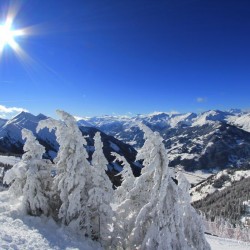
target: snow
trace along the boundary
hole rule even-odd
[[[16,164],[16,163],[20,161],[20,158],[19,157],[9,156],[4,156],[0,155],[0,163],[12,165],[12,166]]]
[[[232,116],[228,117],[227,121],[239,127],[248,132],[250,132],[250,114],[248,113],[246,114],[245,114],[237,116]]]
[[[57,250],[61,249],[74,250],[88,250],[101,249],[100,245],[75,235],[65,228],[60,227],[51,219],[43,217],[35,217],[24,215],[19,208],[21,199],[14,199],[10,198],[8,191],[0,192],[0,225],[1,223],[0,232],[0,249],[29,250],[36,249]]]
[[[73,250],[100,250],[102,249],[99,244],[79,237],[75,235],[65,228],[59,227],[53,220],[43,217],[33,217],[25,215],[19,211],[20,199],[11,199],[7,190],[2,192],[0,192],[0,249],[29,250],[33,249],[36,250],[58,250],[62,249]],[[208,235],[205,236],[210,245],[212,250],[250,250],[250,243],[240,242],[236,240],[226,239]]]
[[[249,250],[250,248],[250,243],[242,242],[235,240],[222,238],[214,236],[208,235],[206,235],[206,238],[211,247],[212,250]]]
[[[219,191],[220,191],[232,185],[232,183],[236,181],[240,181],[241,179],[250,177],[250,170],[240,170],[236,171],[232,174],[228,173],[228,170],[223,170],[214,175],[213,180],[217,180],[221,178],[223,176],[228,176],[228,180],[225,180],[223,183],[221,188],[215,188],[211,183],[206,181],[203,183],[199,185],[198,185],[191,189],[192,198],[192,202],[203,199],[204,198],[209,194],[211,194],[218,190]]]
[[[194,119],[192,126],[202,126],[206,124],[210,124],[216,122],[220,122],[224,121],[231,118],[228,118],[233,115],[230,113],[217,110],[210,110],[205,112],[204,112],[199,115],[196,119]]]
[[[169,126],[173,128],[177,126],[178,124],[183,123],[187,125],[191,125],[193,119],[196,115],[192,113],[188,113],[184,114],[181,114],[173,115],[169,121]]]
[[[186,178],[189,182],[191,184],[196,184],[206,179],[213,174],[209,173],[206,173],[199,170],[194,172],[189,172],[183,171],[183,173]]]

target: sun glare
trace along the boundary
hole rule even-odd
[[[6,13],[0,13],[0,66],[4,59],[8,59],[8,57],[12,56],[12,53],[4,53],[5,50],[12,50],[18,61],[28,74],[29,78],[33,81],[33,76],[36,76],[38,71],[41,71],[53,73],[58,78],[58,74],[52,69],[45,64],[32,58],[22,47],[21,41],[17,38],[21,36],[28,38],[27,37],[44,34],[51,33],[51,29],[50,24],[38,24],[30,26],[26,26],[21,28],[15,28],[18,24],[16,18],[18,14],[22,8],[22,1],[15,1],[15,3],[8,7],[6,7]],[[27,48],[27,42],[26,45]]]
[[[1,25],[0,26],[0,51],[2,51],[6,45],[9,45],[13,49],[15,50],[18,46],[17,42],[15,41],[15,37],[24,35],[25,34],[21,31],[23,30],[13,30],[11,26],[12,23],[11,22],[7,20],[5,24]]]

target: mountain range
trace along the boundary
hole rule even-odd
[[[40,120],[42,120],[50,118],[42,114],[36,116],[30,113],[26,112],[21,112],[21,113],[9,120],[7,120],[0,125],[0,153],[5,154],[10,154],[19,155],[23,154],[23,149],[24,141],[21,135],[21,130],[24,128],[31,130],[36,136],[39,142],[46,148],[46,152],[44,157],[53,160],[56,156],[57,152],[59,148],[54,131],[51,132],[46,128],[36,133],[36,128]],[[104,146],[104,154],[109,162],[108,169],[108,174],[110,178],[115,185],[120,185],[120,176],[116,176],[122,169],[121,163],[114,161],[114,156],[111,155],[111,152],[115,152],[125,157],[130,165],[135,176],[140,176],[141,165],[139,162],[135,162],[137,152],[132,146],[121,141],[115,138],[100,131],[102,139]],[[98,129],[94,127],[79,126],[80,129],[87,142],[86,148],[89,154],[89,160],[91,160],[91,157],[94,150],[94,142],[93,138]]]
[[[78,125],[86,125],[98,128],[104,132],[117,138],[129,144],[138,149],[144,144],[143,134],[138,127],[138,123],[141,122],[149,126],[152,130],[160,133],[164,140],[165,145],[168,152],[171,167],[181,167],[188,171],[198,170],[217,171],[227,168],[250,168],[250,113],[235,109],[227,111],[211,110],[198,114],[193,113],[177,114],[172,114],[161,112],[157,112],[146,115],[138,115],[134,117],[118,116],[110,116],[83,118],[78,120]]]
[[[169,158],[171,167],[179,167],[188,171],[201,170],[211,172],[216,172],[223,169],[232,168],[241,168],[250,169],[250,113],[235,109],[230,111],[211,110],[198,114],[193,113],[177,114],[173,114],[162,112],[157,112],[146,115],[138,115],[134,117],[122,116],[85,117],[77,120],[78,124],[83,134],[89,136],[88,144],[88,148],[91,158],[91,149],[93,152],[93,136],[96,131],[101,131],[104,144],[104,152],[110,164],[109,171],[119,172],[122,168],[121,164],[113,162],[114,158],[110,154],[113,150],[125,156],[131,165],[135,175],[139,175],[141,166],[140,164],[134,162],[137,151],[144,143],[143,134],[137,124],[141,122],[148,126],[154,131],[159,132],[163,138]],[[0,152],[5,153],[15,153],[22,154],[23,141],[21,137],[21,129],[24,128],[30,129],[34,134],[37,125],[40,120],[49,118],[42,114],[36,116],[27,112],[23,112],[9,120],[0,119]],[[37,138],[46,148],[46,157],[53,159],[55,156],[59,146],[56,141],[55,135],[44,129],[37,134]]]

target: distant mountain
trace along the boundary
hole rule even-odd
[[[221,169],[244,167],[250,169],[250,133],[247,132],[236,127],[223,122],[211,122],[213,123],[208,123],[201,126],[183,127],[179,127],[174,129],[164,131],[165,143],[170,160],[170,166],[174,167],[177,166],[182,166],[185,170],[190,171],[196,170],[217,171]]]
[[[243,113],[245,114],[241,114],[229,117],[227,120],[227,121],[233,125],[234,125],[248,132],[250,132],[250,113]]]
[[[207,111],[200,114],[191,113],[181,114],[172,114],[161,112],[145,115],[138,115],[134,117],[105,116],[101,117],[84,118],[78,121],[79,124],[87,123],[120,140],[132,145],[136,148],[140,148],[144,144],[143,134],[138,127],[138,122],[142,122],[148,126],[154,131],[159,132],[163,138],[170,160],[170,166],[175,167],[180,166],[189,171],[200,169],[210,171],[219,171],[219,169],[245,167],[250,169],[250,113],[243,112],[240,110],[233,109],[228,111],[212,110]]]
[[[6,122],[0,129],[0,152],[8,153],[10,152],[16,154],[23,154],[23,149],[22,149],[24,142],[21,135],[21,130],[24,128],[31,130],[36,135],[36,128],[39,121],[49,118],[44,115],[40,114],[36,116],[30,113],[26,112],[22,112]],[[45,145],[47,149],[49,155],[49,151],[59,147],[55,141],[55,135],[49,132],[47,128],[37,134],[38,139]]]
[[[0,128],[9,120],[1,118],[0,118]]]
[[[250,178],[250,170],[224,169],[226,170],[221,171],[216,174],[212,175],[205,180],[195,185],[190,191],[191,196],[192,198],[192,202],[196,202],[197,201],[202,200],[208,196],[226,189],[226,188],[231,186],[236,182],[244,180],[242,179]]]
[[[45,146],[46,150],[45,157],[52,159],[56,156],[59,146],[56,140],[55,134],[53,131],[51,132],[46,128],[36,133],[36,128],[39,122],[40,121],[48,118],[46,115],[40,114],[36,116],[30,113],[26,112],[22,112],[6,122],[0,129],[0,153],[21,154],[23,153],[23,149],[24,141],[21,135],[21,130],[24,128],[31,130],[37,137],[40,143]],[[132,146],[125,143],[111,136],[101,132],[101,136],[104,144],[104,153],[109,163],[109,169],[108,174],[112,180],[115,185],[120,185],[120,176],[116,176],[122,169],[122,165],[118,162],[113,162],[114,158],[111,154],[111,152],[116,152],[121,155],[125,157],[130,164],[132,169],[135,176],[139,175],[142,166],[138,163],[135,163],[135,160],[137,152]],[[86,139],[88,144],[87,146],[87,150],[91,159],[92,154],[94,149],[94,143],[93,138],[98,129],[91,127],[86,127],[80,126],[80,131],[81,129],[83,135],[88,137]]]
[[[143,144],[143,133],[139,129],[137,124],[141,122],[145,124],[155,131],[160,131],[167,128],[172,128],[181,125],[191,125],[193,119],[197,117],[197,115],[193,113],[181,114],[172,114],[161,112],[151,114],[147,115],[138,115],[134,117],[120,116],[105,116],[99,117],[85,118],[78,120],[78,124],[81,125],[87,124],[97,128],[104,132],[132,145],[137,148],[140,148]]]
[[[159,132],[163,138],[169,157],[171,167],[179,167],[183,168],[187,171],[201,170],[213,172],[228,168],[238,168],[242,167],[250,169],[250,113],[244,112],[237,110],[222,111],[218,110],[211,110],[198,114],[193,113],[179,114],[172,114],[161,112],[145,115],[138,115],[134,117],[120,116],[108,116],[85,118],[78,120],[78,125],[82,128],[97,129],[101,131],[105,134],[116,138],[117,142],[107,143],[105,144],[109,152],[118,148],[114,145],[123,141],[125,149],[128,153],[131,148],[139,149],[144,144],[143,133],[138,127],[138,123],[142,122],[148,126],[154,131]],[[21,137],[21,128],[26,127],[34,132],[39,121],[48,118],[42,114],[35,116],[27,112],[23,112],[7,122],[0,128],[0,152],[5,152],[22,153],[23,141]],[[59,146],[56,141],[54,133],[50,133],[46,129],[41,131],[37,134],[38,140],[47,148],[47,157],[54,158]],[[121,166],[112,164],[115,171],[119,171]],[[136,167],[134,172],[139,173]]]
[[[214,220],[215,217],[222,217],[228,220],[233,224],[239,224],[246,215],[249,219],[249,215],[246,210],[243,204],[249,201],[250,185],[250,170],[231,170],[222,171],[215,175],[208,178],[208,179],[191,189],[191,195],[193,202],[193,206],[197,209],[205,213],[210,220]]]

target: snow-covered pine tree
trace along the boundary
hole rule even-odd
[[[32,132],[26,129],[22,129],[22,137],[24,141],[26,139],[24,146],[24,153],[22,157],[21,161],[16,164],[6,173],[4,181],[8,184],[12,183],[9,192],[15,195],[23,195],[22,205],[24,209],[28,214],[35,215],[45,214],[46,216],[49,212],[49,205],[48,201],[49,191],[51,181],[49,164],[47,160],[43,160],[42,157],[45,151],[45,149],[36,139]]]
[[[135,178],[131,169],[130,165],[124,157],[114,152],[113,151],[112,155],[115,156],[115,161],[117,161],[122,162],[123,168],[123,170],[118,174],[122,176],[122,181],[121,186],[120,186],[115,190],[114,199],[114,203],[115,207],[118,206],[118,208],[116,209],[119,214],[115,219],[113,225],[113,235],[111,243],[111,250],[112,248],[121,249],[125,249],[126,247],[126,243],[127,231],[129,231],[132,229],[128,226],[131,225],[131,221],[129,219],[130,210],[131,208],[124,206],[127,202],[125,201],[129,201],[128,203],[132,204],[128,198],[129,198],[129,193],[133,187],[136,178]],[[123,205],[119,205],[123,203]]]
[[[26,174],[26,181],[24,186],[23,199],[23,206],[25,210],[28,214],[35,215],[35,216],[43,214],[48,215],[49,211],[49,196],[51,180],[50,169],[49,163],[47,160],[43,160],[42,157],[45,152],[44,146],[40,145],[36,138],[31,131],[23,128],[22,133],[23,139],[27,139],[24,146],[25,155],[24,153],[23,161],[27,161],[28,168]]]
[[[192,248],[201,249],[206,249],[203,247],[207,245],[206,240],[204,234],[204,228],[202,218],[198,215],[196,211],[191,205],[191,198],[189,194],[189,192],[191,185],[182,173],[177,174],[178,188],[178,193],[179,203],[181,204],[181,208],[183,216],[184,233],[189,246]]]
[[[14,197],[18,197],[22,195],[23,195],[23,190],[26,180],[26,173],[28,168],[28,164],[21,159],[20,161],[15,164],[14,165],[12,168],[7,171],[4,177],[3,182],[5,184],[10,185],[9,192],[9,194],[13,195]]]
[[[118,205],[122,202],[127,199],[128,192],[133,188],[133,185],[135,181],[135,177],[134,176],[130,165],[127,161],[125,157],[118,154],[114,152],[112,152],[112,154],[115,158],[115,161],[118,161],[122,163],[123,166],[123,170],[117,175],[121,175],[122,179],[121,177],[122,181],[121,186],[117,187],[114,194],[114,203]]]
[[[89,197],[87,205],[90,210],[90,221],[92,232],[92,238],[97,240],[101,242],[104,246],[108,244],[110,233],[110,229],[112,222],[113,211],[111,207],[111,203],[113,198],[113,193],[112,184],[109,178],[106,173],[108,162],[104,155],[103,150],[103,144],[101,140],[100,132],[96,132],[94,139],[95,143],[95,150],[92,156],[92,181],[91,188],[88,193]]]
[[[61,117],[62,121],[58,121],[50,118],[50,119],[40,121],[37,129],[38,131],[46,127],[50,130],[54,130],[60,147],[55,161],[57,166],[57,174],[54,179],[54,188],[55,192],[54,197],[58,195],[60,199],[59,205],[58,219],[64,224],[69,226],[76,231],[79,231],[87,237],[91,237],[90,216],[89,209],[86,205],[88,200],[89,183],[91,182],[91,167],[89,161],[87,160],[88,155],[83,145],[86,145],[86,141],[82,135],[73,116],[61,110],[57,110],[57,114]]]
[[[141,125],[146,140],[138,155],[138,159],[144,159],[144,165],[141,176],[136,179],[133,189],[128,193],[128,198],[117,207],[117,216],[116,221],[120,222],[120,227],[125,227],[127,234],[116,235],[120,240],[115,247],[129,249],[157,249],[161,250],[166,249],[211,249],[206,241],[202,230],[202,226],[198,218],[198,214],[187,215],[190,219],[187,225],[183,215],[184,208],[180,200],[179,194],[184,191],[171,179],[173,175],[168,167],[168,160],[166,155],[166,151],[159,134],[151,131],[148,127]],[[185,236],[185,228],[191,226],[189,224],[197,223],[197,227],[198,231],[194,232],[192,240]],[[190,209],[184,209],[188,213]],[[122,231],[119,229],[118,234]],[[187,207],[189,205],[184,202]]]

